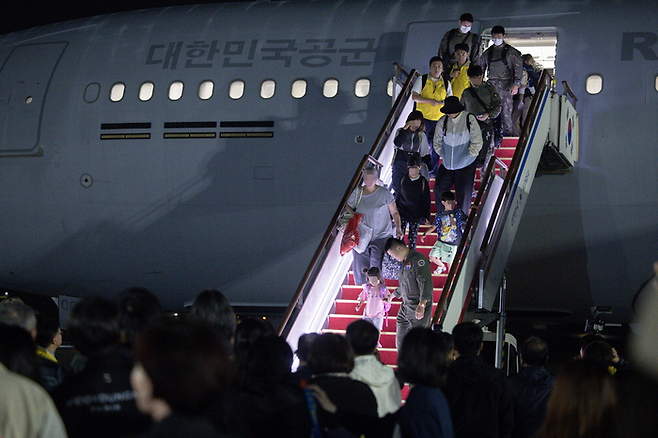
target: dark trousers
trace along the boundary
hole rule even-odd
[[[408,225],[409,225],[408,242],[407,246],[411,249],[415,249],[416,245],[417,238],[419,225],[419,222],[415,221],[414,222],[405,220],[406,219],[401,219],[401,229],[403,234],[405,233]]]
[[[429,167],[429,171],[432,175],[435,173],[439,164],[440,159],[438,155],[435,151],[433,145],[433,140],[437,121],[427,120],[429,119],[424,119],[425,127],[425,133],[426,131],[431,157],[431,161]]]
[[[371,267],[377,267],[381,269],[382,261],[384,253],[384,248],[389,237],[379,239],[371,240],[368,246],[364,252],[360,254],[353,250],[352,249],[353,257],[353,270],[355,282],[356,285],[361,285],[366,283],[366,275],[363,271],[364,268],[367,269]]]
[[[465,168],[454,170],[448,170],[441,164],[435,178],[434,191],[437,208],[437,213],[443,212],[444,208],[443,204],[440,202],[442,193],[451,189],[454,183],[455,188],[456,200],[458,206],[465,214],[469,214],[473,190],[476,167],[476,163],[474,162]]]

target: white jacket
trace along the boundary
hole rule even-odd
[[[349,375],[354,379],[361,381],[367,384],[370,388],[375,396],[378,406],[378,414],[380,418],[385,416],[386,414],[395,412],[401,407],[401,393],[398,379],[396,377],[393,369],[383,364],[373,355],[364,355],[355,357],[355,367]]]

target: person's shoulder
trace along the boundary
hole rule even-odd
[[[521,57],[521,52],[513,46],[509,44],[506,43],[506,47],[508,48],[508,54],[513,55],[515,55]]]
[[[449,29],[445,34],[444,33],[443,40],[447,40],[452,37],[456,33],[458,29],[456,28],[451,28],[453,29]]]
[[[426,266],[429,266],[429,261],[427,257],[423,254],[414,250],[412,250],[412,259],[414,262],[414,266],[416,266],[422,268]]]

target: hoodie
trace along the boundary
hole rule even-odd
[[[381,418],[387,414],[396,412],[401,407],[401,396],[400,385],[394,373],[393,369],[383,364],[373,355],[364,355],[355,357],[355,365],[349,376],[354,379],[366,383],[372,391],[377,401],[378,415]]]

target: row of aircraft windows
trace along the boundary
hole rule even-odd
[[[592,74],[587,77],[586,82],[586,90],[588,94],[595,95],[600,93],[603,89],[604,83],[604,79],[601,75],[597,74]],[[658,75],[656,75],[654,79],[654,89],[658,92]]]
[[[603,88],[603,76],[594,73],[586,78],[586,91],[593,95],[600,93]],[[371,84],[369,79],[364,78],[356,80],[353,91],[355,96],[361,98],[368,96],[370,92]],[[208,100],[213,96],[215,87],[214,82],[207,80],[198,85],[197,96],[202,100]],[[244,96],[245,88],[245,81],[237,80],[230,83],[228,95],[231,99],[238,100]],[[290,93],[293,98],[299,99],[305,96],[307,92],[307,82],[301,78],[292,83]],[[339,81],[335,79],[327,79],[323,85],[323,95],[327,98],[334,98],[339,92]],[[264,99],[272,98],[276,91],[276,84],[274,80],[266,80],[261,83],[260,92],[260,97]],[[183,96],[184,84],[180,81],[175,81],[169,85],[168,96],[170,100],[177,101]],[[110,91],[110,101],[119,102],[124,98],[126,90],[126,84],[119,82],[113,85]],[[141,101],[149,101],[154,95],[155,86],[153,82],[145,82],[140,87],[138,96]],[[393,83],[389,80],[387,87],[387,94],[392,97],[393,91]],[[654,86],[658,92],[658,76],[656,76]]]
[[[198,97],[202,100],[208,100],[214,95],[215,83],[209,79],[200,83],[197,92]],[[369,96],[371,85],[370,79],[362,78],[355,82],[353,91],[355,96],[361,98]],[[244,96],[245,88],[245,82],[241,80],[235,80],[230,84],[228,94],[231,99],[238,100]],[[324,82],[322,91],[325,98],[334,98],[339,92],[339,81],[335,79],[328,79]],[[307,92],[307,80],[299,79],[292,83],[290,93],[293,98],[299,99],[305,96]],[[110,97],[111,102],[119,102],[125,97],[126,85],[120,81],[111,86]],[[185,87],[183,82],[175,81],[170,84],[168,90],[168,98],[173,101],[181,99]],[[272,98],[276,91],[276,82],[272,80],[266,80],[261,83],[260,90],[260,97],[264,99]],[[154,95],[155,86],[153,82],[144,82],[140,87],[138,96],[141,101],[149,101]],[[387,94],[392,97],[393,89],[393,82],[389,81],[387,87]]]

